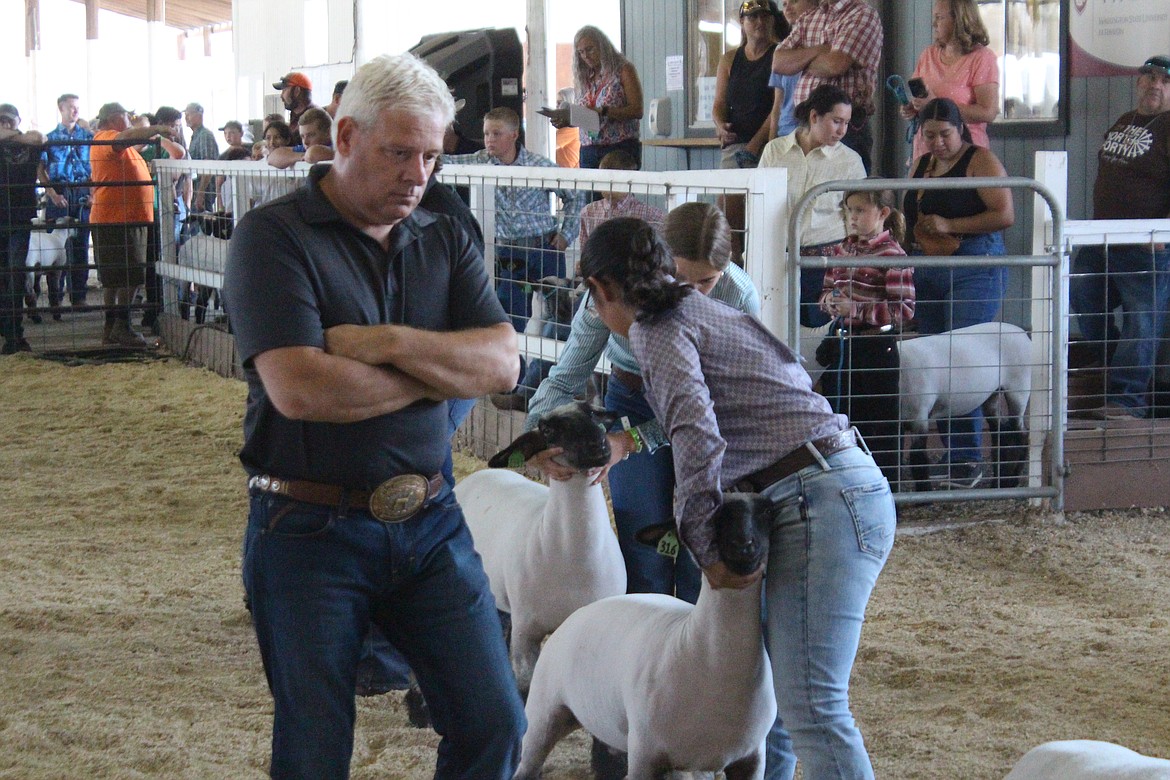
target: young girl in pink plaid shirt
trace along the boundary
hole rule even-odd
[[[849,330],[855,332],[892,325],[899,329],[913,317],[915,304],[913,269],[908,267],[833,267],[826,272],[819,304],[824,311],[836,318]],[[891,190],[847,192],[842,202],[842,209],[849,234],[845,241],[831,248],[828,256],[893,256],[906,254],[900,244],[905,238],[905,220],[901,212],[894,207],[894,195]]]

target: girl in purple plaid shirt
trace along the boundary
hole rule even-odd
[[[845,416],[834,414],[823,397],[815,393],[797,355],[754,318],[701,294],[679,281],[668,249],[645,221],[621,217],[600,225],[584,248],[580,267],[598,316],[613,333],[627,337],[644,375],[647,401],[669,439],[675,471],[675,515],[681,537],[704,573],[703,589],[756,587],[766,571],[765,639],[771,660],[779,716],[767,740],[766,780],[792,780],[798,757],[806,780],[874,778],[873,769],[849,705],[848,687],[868,600],[894,541],[895,513],[890,487]],[[719,558],[711,520],[726,490],[760,492],[775,506],[767,564],[752,575],[732,573]]]

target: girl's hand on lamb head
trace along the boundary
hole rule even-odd
[[[550,478],[559,481],[566,481],[576,474],[576,470],[555,459],[565,451],[561,447],[550,447],[531,456],[527,462],[527,465],[534,467]]]
[[[722,561],[718,561],[704,568],[703,572],[712,588],[717,589],[729,588],[739,590],[759,582],[763,576],[765,570],[763,565],[756,571],[748,575],[739,575],[730,571]]]
[[[589,472],[593,477],[591,485],[600,484],[607,476],[610,470],[616,465],[626,459],[635,452],[635,447],[629,434],[623,431],[607,433],[607,438],[610,445],[610,458],[606,465]]]

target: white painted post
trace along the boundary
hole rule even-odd
[[[749,195],[746,201],[746,223],[750,236],[745,251],[745,269],[751,277],[761,296],[761,322],[780,340],[797,347],[795,340],[790,338],[788,320],[790,302],[786,280],[787,266],[786,259],[788,238],[787,231],[788,222],[787,171],[782,168],[755,168],[749,179]]]
[[[1053,377],[1049,370],[1054,343],[1067,344],[1068,286],[1066,268],[1058,270],[1037,265],[1032,272],[1032,389],[1029,417],[1029,486],[1040,486],[1042,478],[1045,437],[1041,432],[1056,432],[1064,427],[1066,409],[1052,409],[1051,381],[1063,383],[1065,388],[1060,397],[1067,397],[1067,372]],[[1067,152],[1040,152],[1035,153],[1034,178],[1056,196],[1062,209],[1067,213]],[[1051,213],[1045,200],[1038,194],[1033,195],[1033,222],[1032,255],[1042,255],[1065,251],[1063,247],[1051,247]],[[1050,297],[1056,273],[1060,273],[1064,315],[1058,324],[1053,322],[1053,303]]]
[[[548,26],[547,21],[547,0],[527,0],[528,61],[525,68],[525,144],[528,149],[555,160],[555,150],[552,145],[552,139],[556,137],[550,132],[551,125],[548,119],[536,111],[543,106],[555,106],[555,95],[551,96],[549,86],[552,82],[550,71]]]

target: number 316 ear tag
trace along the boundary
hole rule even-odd
[[[659,554],[670,558],[676,560],[679,550],[679,540],[676,531],[670,530],[665,533],[659,541],[656,549]]]

